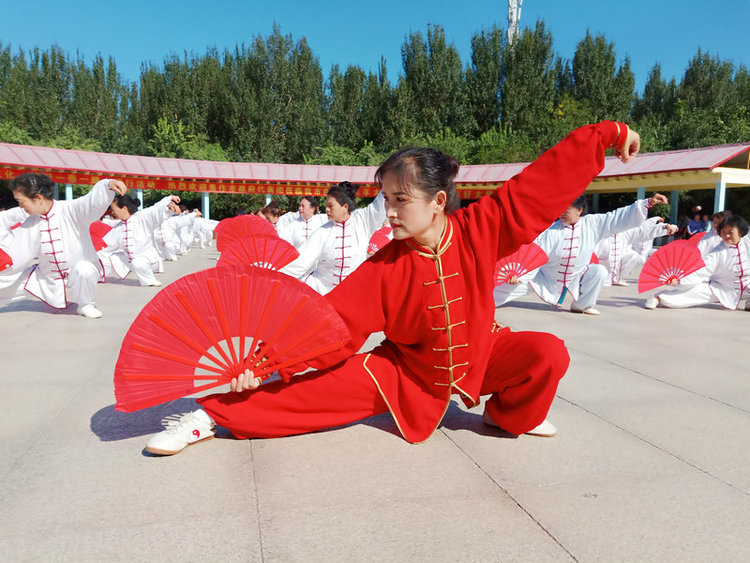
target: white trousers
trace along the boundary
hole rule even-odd
[[[577,300],[572,303],[571,307],[580,310],[584,310],[595,305],[602,287],[609,276],[607,269],[602,264],[590,264],[581,276],[579,290],[579,296]]]
[[[79,305],[80,307],[94,302],[96,287],[100,277],[99,269],[93,263],[86,261],[82,261],[75,264],[69,271],[65,281],[68,301]]]
[[[579,279],[579,299],[573,302],[572,307],[578,309],[585,309],[595,305],[602,287],[609,276],[607,269],[602,264],[590,264]],[[517,285],[503,284],[496,286],[493,292],[496,307],[497,307],[526,295],[531,289],[529,282],[531,280],[521,280]]]
[[[684,308],[719,302],[713,293],[707,283],[702,283],[696,285],[679,288],[661,293],[657,295],[662,305],[668,308]]]
[[[137,277],[141,286],[148,286],[158,283],[154,273],[160,269],[158,264],[152,264],[150,260],[145,256],[141,255],[136,255],[130,263],[130,269]]]

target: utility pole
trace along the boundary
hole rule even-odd
[[[521,16],[521,11],[523,0],[508,0],[508,44],[512,45],[518,36],[519,30],[519,24]]]

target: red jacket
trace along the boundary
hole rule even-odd
[[[627,127],[608,121],[577,129],[516,176],[485,197],[451,215],[437,253],[416,244],[413,239],[393,241],[365,262],[326,297],[337,310],[350,330],[351,340],[345,350],[309,363],[316,368],[328,367],[354,355],[371,333],[383,331],[387,340],[362,359],[362,369],[374,380],[394,417],[401,433],[409,442],[421,442],[428,438],[439,424],[449,404],[451,392],[458,392],[469,407],[477,404],[492,345],[495,309],[493,300],[494,272],[496,261],[530,242],[553,222],[603,169],[605,149],[624,143]]]

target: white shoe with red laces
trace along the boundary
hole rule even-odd
[[[213,438],[214,434],[215,422],[203,409],[180,415],[173,415],[164,419],[165,430],[151,437],[144,448],[150,453],[160,455],[173,455],[180,452],[189,445]]]

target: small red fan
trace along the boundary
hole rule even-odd
[[[132,324],[123,341],[114,374],[116,410],[130,412],[226,384],[246,369],[252,369],[256,377],[267,378],[273,373],[341,349],[349,339],[348,330],[338,314],[329,302],[307,285],[287,275],[268,269],[226,266],[204,270],[183,277],[160,291],[144,308]]]
[[[638,292],[642,293],[674,281],[678,281],[701,268],[705,265],[697,246],[688,240],[676,240],[660,248],[648,258],[641,271],[638,282]]]
[[[390,235],[392,231],[391,227],[387,226],[379,229],[374,233],[369,241],[367,251],[367,256],[372,256],[391,241]]]
[[[693,235],[687,240],[690,242],[696,244],[705,236],[706,232],[704,231],[705,232],[700,232]]]
[[[0,249],[0,272],[8,268],[13,265],[13,260],[4,250]]]
[[[223,250],[219,258],[218,266],[232,265],[237,266],[246,265],[276,270],[280,269],[298,257],[300,252],[285,240],[267,235],[258,235],[247,239],[236,239]]]
[[[278,237],[276,230],[269,222],[261,217],[254,215],[243,215],[225,219],[219,222],[215,230],[216,238],[216,248],[220,252],[236,239],[241,238],[246,239],[261,234]]]
[[[599,264],[599,259],[596,253],[592,253],[590,261],[590,264]]]
[[[89,227],[90,236],[95,249],[98,251],[106,247],[106,244],[103,239],[112,228],[111,226],[101,221],[92,222]]]
[[[546,253],[535,243],[531,243],[522,246],[514,253],[499,260],[496,265],[495,272],[495,285],[499,285],[505,283],[514,275],[519,277],[535,269],[548,262],[549,259]]]

